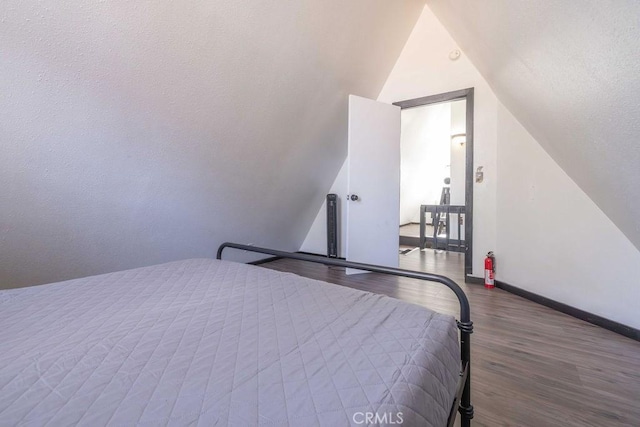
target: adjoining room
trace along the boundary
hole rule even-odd
[[[400,243],[400,257],[416,250],[429,252],[433,258],[442,252],[450,252],[465,253],[465,224],[466,150],[466,99],[428,104],[402,109],[401,114]],[[443,255],[441,264],[452,258]]]

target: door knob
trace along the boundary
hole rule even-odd
[[[357,195],[353,194],[349,197],[351,201],[355,201],[359,200],[359,197]]]

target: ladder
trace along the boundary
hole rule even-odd
[[[448,215],[442,216],[440,212],[437,212],[434,217],[433,225],[434,227],[434,234],[439,235],[443,231],[443,227],[446,234],[448,235],[447,219]],[[450,187],[444,186],[441,193],[440,205],[450,205]]]

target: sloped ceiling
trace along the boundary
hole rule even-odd
[[[189,1],[146,0],[136,2],[73,0],[51,4],[46,2],[6,0],[0,14],[0,288],[34,284],[194,256],[211,256],[224,239],[297,250],[346,154],[347,94],[376,97],[421,11],[424,2],[419,0]]]
[[[563,169],[592,199],[640,250],[640,66],[640,2],[629,0],[552,1],[456,0],[427,0],[428,5],[449,31],[490,84],[498,97]],[[553,220],[553,206],[549,206],[550,220]]]

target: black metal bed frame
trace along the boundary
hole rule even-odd
[[[449,288],[454,292],[460,303],[460,319],[456,322],[460,332],[461,370],[455,397],[451,408],[447,425],[452,426],[456,417],[456,407],[461,416],[461,427],[469,427],[475,411],[471,403],[470,387],[471,373],[470,335],[473,331],[473,323],[470,319],[470,307],[469,302],[464,292],[457,283],[445,276],[394,268],[346,261],[339,259],[299,253],[294,253],[259,247],[228,242],[219,246],[217,253],[217,259],[222,259],[222,254],[225,248],[229,248],[265,254],[281,258],[286,258],[340,267],[352,268],[372,272],[441,283]]]

